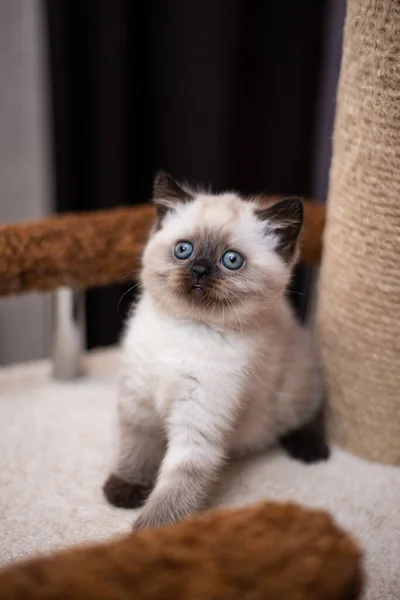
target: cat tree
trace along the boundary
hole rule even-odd
[[[330,428],[334,440],[349,451],[371,460],[385,463],[400,464],[400,3],[396,0],[348,0],[341,73],[339,85],[329,194],[321,271],[317,320],[323,363],[328,388],[330,411]]]
[[[329,418],[333,439],[351,452],[379,462],[400,464],[400,125],[400,3],[396,0],[348,0],[341,74],[338,95],[329,197],[317,315],[317,324],[329,396]],[[152,206],[85,215],[68,215],[36,223],[0,227],[0,296],[37,290],[80,289],[121,280],[134,269],[152,218]],[[60,598],[72,597],[69,582],[86,574],[91,555],[96,558],[94,582],[98,573],[112,573],[114,548],[120,548],[123,560],[139,542],[133,537],[106,544],[100,556],[95,545],[84,550],[74,549],[50,559],[44,559],[0,575],[9,587],[0,589],[0,596],[10,600],[19,597],[18,590],[27,573],[33,576],[32,584],[36,586],[48,564],[55,589],[61,589]],[[318,261],[321,248],[321,234],[325,221],[324,209],[312,203],[306,203],[306,222],[302,259],[311,265]],[[285,519],[271,554],[255,553],[256,560],[264,561],[265,581],[253,576],[254,583],[259,583],[260,599],[270,588],[276,557],[288,540],[290,549],[294,535]],[[327,600],[328,592],[302,579],[300,583],[288,572],[278,574],[277,582],[288,581],[288,588],[276,598],[310,598],[310,588],[316,592],[313,597]],[[232,518],[221,513],[213,524],[210,539],[216,552],[222,547],[242,548],[235,537],[226,541],[234,530]],[[321,538],[318,527],[312,526],[312,515],[306,511],[302,519],[309,534],[315,535],[316,561],[321,555]],[[299,547],[293,560],[293,569],[313,549],[312,539],[306,536],[303,547]],[[356,598],[360,589],[351,580],[334,598]],[[396,579],[374,597],[398,596],[397,570]],[[185,526],[169,530],[168,551],[172,550]],[[324,587],[331,570],[323,560],[319,575]],[[273,507],[266,507],[270,527],[276,529]],[[364,539],[366,545],[375,543],[376,531],[372,530]],[[201,534],[204,522],[200,520],[193,538]],[[268,525],[259,540],[269,541]],[[145,533],[156,540],[164,532]],[[341,553],[337,560],[347,565],[347,557]],[[353,563],[351,577],[358,573],[358,565]],[[129,561],[127,578],[136,564]],[[146,550],[142,559],[152,558]],[[243,566],[238,566],[239,582]],[[244,519],[252,519],[250,510]],[[72,563],[75,569],[63,569]],[[382,577],[378,587],[385,587]],[[375,465],[367,465],[374,472]],[[160,573],[158,565],[154,577]]]
[[[146,530],[104,543],[59,552],[50,557],[41,557],[0,572],[0,600],[50,600],[121,600],[131,598],[138,600],[241,600],[245,598],[257,600],[358,600],[361,596],[364,578],[361,553],[351,538],[339,528],[327,514],[289,504],[264,503],[250,507],[220,510],[193,517],[176,526]]]

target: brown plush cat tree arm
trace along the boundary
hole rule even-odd
[[[251,600],[355,600],[360,597],[362,576],[360,552],[347,535],[338,528],[327,514],[291,505],[264,503],[251,507],[208,512],[170,528],[145,530],[115,541],[62,552],[48,558],[40,558],[0,573],[0,600],[50,600],[124,600],[130,598],[137,600]]]
[[[32,291],[50,291],[62,286],[82,289],[135,279],[141,251],[145,243],[155,215],[154,207],[149,203],[137,207],[123,208],[80,214],[70,214],[49,218],[36,222],[0,226],[0,296],[24,293]],[[308,264],[315,264],[319,262],[321,253],[321,242],[325,219],[325,211],[323,207],[310,201],[305,201],[305,218],[302,243],[302,261]],[[266,197],[266,202],[272,201]]]

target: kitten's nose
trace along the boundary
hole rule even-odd
[[[195,262],[191,268],[192,272],[198,280],[205,276],[210,274],[211,272],[211,268],[209,264],[205,262],[197,262],[196,264]]]

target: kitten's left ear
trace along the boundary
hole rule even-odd
[[[255,211],[257,218],[265,222],[266,228],[266,233],[273,233],[278,237],[277,251],[285,262],[290,262],[295,254],[298,239],[301,229],[303,221],[303,203],[301,198],[295,197],[283,199],[268,207]]]
[[[159,171],[156,175],[153,186],[153,202],[156,204],[159,222],[161,221],[169,210],[173,210],[178,204],[187,202],[193,199],[191,195],[182,188],[170,175],[163,171]]]

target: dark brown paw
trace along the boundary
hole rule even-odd
[[[133,509],[141,507],[147,499],[151,491],[151,487],[142,485],[132,484],[123,480],[112,473],[103,486],[103,492],[105,497],[110,504],[119,508]]]
[[[325,406],[322,405],[310,421],[297,429],[289,432],[280,438],[280,444],[287,453],[293,458],[308,464],[326,460],[330,457],[330,449],[326,439],[325,416]]]
[[[315,434],[305,433],[299,430],[288,434],[282,437],[280,441],[281,445],[290,457],[309,464],[329,459],[330,453],[329,447],[324,438]]]

